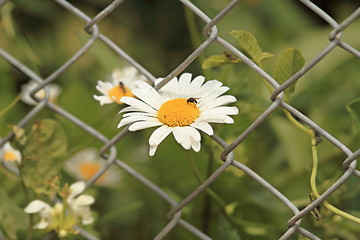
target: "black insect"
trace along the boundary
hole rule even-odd
[[[196,99],[197,99],[199,98],[195,98],[191,97],[187,99],[187,103],[193,103],[197,104],[198,103]]]
[[[125,95],[126,91],[125,87],[123,83],[123,81],[122,83],[120,80],[119,85]]]
[[[226,51],[223,52],[225,57],[229,60],[232,61],[236,60],[236,58],[230,53]]]

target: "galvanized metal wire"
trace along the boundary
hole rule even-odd
[[[87,188],[91,185],[113,165],[117,166],[148,188],[169,204],[170,209],[167,215],[169,221],[167,225],[160,229],[154,239],[163,239],[176,226],[180,226],[199,239],[212,239],[196,227],[182,219],[181,213],[183,209],[206,190],[212,182],[216,180],[231,165],[241,170],[265,189],[272,194],[289,209],[293,216],[284,225],[284,233],[278,239],[289,239],[296,234],[300,234],[310,239],[320,239],[321,236],[316,236],[301,226],[301,220],[328,198],[352,176],[360,177],[360,171],[356,169],[357,163],[356,158],[360,156],[360,149],[354,152],[324,129],[293,106],[283,101],[284,92],[287,88],[310,70],[335,49],[341,48],[356,58],[360,58],[360,52],[353,47],[342,41],[342,32],[360,17],[360,7],[352,13],[343,21],[339,23],[315,4],[307,0],[298,0],[325,21],[332,29],[329,33],[329,44],[322,50],[304,67],[283,83],[279,83],[265,71],[258,66],[241,51],[219,36],[217,25],[235,7],[239,4],[240,0],[233,0],[212,19],[192,2],[187,0],[180,0],[180,2],[206,24],[202,32],[206,39],[156,86],[157,90],[166,85],[171,79],[179,74],[212,44],[220,44],[235,56],[241,59],[244,63],[272,86],[274,90],[269,96],[269,105],[233,142],[227,143],[217,135],[212,135],[211,139],[224,149],[221,155],[222,164],[202,183],[196,188],[192,190],[179,203],[157,185],[118,158],[115,144],[123,140],[124,136],[130,133],[126,127],[110,139],[106,137],[100,132],[92,127],[85,121],[70,113],[65,109],[49,101],[48,85],[57,81],[58,77],[68,70],[72,66],[92,47],[95,42],[100,41],[151,81],[155,82],[155,77],[144,67],[106,36],[102,34],[97,24],[118,8],[122,7],[123,0],[115,0],[95,16],[90,17],[74,5],[66,0],[54,0],[58,5],[84,21],[84,31],[88,33],[90,37],[76,53],[48,76],[44,78],[40,76],[23,63],[15,58],[10,52],[0,48],[0,57],[30,79],[34,79],[38,84],[37,88],[32,91],[31,95],[38,102],[17,125],[23,127],[36,117],[42,109],[47,108],[59,114],[104,144],[99,154],[106,160],[106,164],[92,179],[87,182]],[[343,152],[348,157],[343,162],[343,173],[321,196],[302,210],[298,209],[286,196],[246,165],[235,160],[232,151],[236,148],[255,131],[259,129],[260,125],[279,108],[284,109],[315,131],[321,136]],[[40,89],[44,89],[47,97],[41,100],[33,95]],[[80,233],[84,238],[93,240],[98,238],[81,229]],[[10,132],[0,141],[0,146],[14,137],[14,133]],[[18,175],[17,169],[4,165],[11,171]],[[8,1],[0,1],[0,7],[4,6]]]

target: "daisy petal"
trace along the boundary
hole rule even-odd
[[[204,94],[208,93],[206,92],[211,92],[221,87],[222,85],[223,84],[219,81],[215,80],[213,80],[206,82],[200,89],[200,91]]]
[[[201,112],[200,116],[207,115],[237,115],[239,111],[237,107],[236,107],[220,106],[222,107],[217,107],[206,110]]]
[[[195,141],[199,141],[201,140],[201,136],[199,132],[199,131],[194,128],[190,127],[185,127],[187,131],[189,137],[195,140]]]
[[[147,104],[137,99],[130,97],[123,97],[119,100],[122,102],[129,105],[134,107],[138,109],[139,110],[153,114],[157,114],[157,111],[151,107]]]
[[[180,144],[187,150],[189,150],[191,145],[189,136],[188,135],[187,131],[188,127],[174,127],[173,130],[173,134],[175,138],[176,141]]]
[[[162,102],[162,98],[159,94],[153,87],[146,83],[142,81],[138,81],[135,83],[138,88],[133,89],[132,92],[132,93],[140,99],[145,102],[152,107],[156,109],[159,109],[163,101]]]
[[[201,100],[204,102],[209,102],[210,104],[210,102],[218,97],[224,93],[229,90],[229,88],[225,86],[223,86],[219,88],[214,90],[215,91],[209,92],[208,93],[203,95]]]
[[[148,128],[162,125],[164,123],[162,123],[158,121],[151,122],[143,121],[139,121],[141,122],[136,122],[130,125],[129,130],[131,131],[135,131],[144,129]]]
[[[213,129],[210,124],[209,124],[206,122],[196,122],[195,120],[195,122],[190,125],[190,126],[198,129],[204,132],[210,136],[214,134]]]
[[[195,152],[199,152],[201,147],[200,141],[198,141],[191,139],[191,146],[192,148]]]
[[[204,82],[205,81],[205,77],[200,75],[196,77],[192,80],[192,81],[190,85],[191,88],[198,90]]]
[[[120,128],[131,123],[136,122],[144,121],[149,122],[159,122],[157,118],[146,116],[128,116],[130,117],[126,117],[121,120],[117,127]]]
[[[180,87],[179,91],[182,91],[180,90],[185,89],[189,87],[191,81],[192,75],[191,73],[183,73],[180,77],[178,83],[179,81],[179,89]]]
[[[149,150],[149,154],[150,156],[154,156],[155,153],[157,149],[158,145],[151,145]]]
[[[223,95],[225,96],[221,96],[209,102],[201,101],[199,105],[199,108],[203,111],[208,110],[206,109],[214,108],[219,106],[224,105],[231,103],[236,102],[236,98],[234,96],[228,95]]]
[[[131,113],[127,113],[123,114],[123,118],[133,116],[145,116],[152,117],[156,117],[156,115],[148,113],[142,112],[129,112]]]
[[[103,96],[101,96],[93,95],[94,99],[98,101],[99,101],[101,106],[105,104],[109,104],[114,102],[112,101],[107,97]]]
[[[155,145],[159,145],[173,130],[173,129],[165,125],[163,125],[155,130],[151,135],[149,139],[149,145],[151,146]]]
[[[132,106],[127,106],[129,107],[126,107],[121,110],[120,110],[119,114],[125,112],[131,112],[138,111],[138,109]]]
[[[205,115],[201,116],[196,120],[200,122],[201,121],[215,123],[223,123],[230,124],[234,123],[234,120],[230,117],[226,115],[221,115],[217,116],[211,115]]]

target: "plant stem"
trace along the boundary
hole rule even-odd
[[[316,183],[316,179],[318,163],[317,143],[317,141],[314,133],[311,139],[312,147],[312,151],[313,165],[310,180],[311,188],[313,192],[315,197],[319,198],[321,196],[320,195],[317,189]],[[335,214],[336,214],[343,217],[360,224],[360,219],[337,208],[326,201],[322,202],[326,208]]]
[[[285,113],[287,117],[290,121],[292,123],[301,130],[310,136],[311,140],[311,144],[312,160],[313,163],[312,170],[310,178],[310,183],[311,189],[314,194],[315,197],[319,199],[320,195],[317,189],[316,183],[316,179],[318,164],[318,152],[317,148],[318,142],[316,136],[316,132],[312,129],[302,124],[295,119],[288,111],[284,110]],[[335,214],[336,214],[343,217],[360,224],[360,219],[337,208],[326,201],[324,201],[323,204],[326,208]]]

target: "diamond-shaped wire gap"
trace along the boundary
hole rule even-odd
[[[243,171],[261,185],[267,190],[274,195],[282,202],[295,214],[299,213],[299,211],[295,205],[278,190],[259,175],[252,170],[250,168],[243,164],[234,160],[232,164],[233,166],[238,168]],[[318,239],[316,236],[310,233],[303,229],[298,227],[298,224],[300,224],[301,220],[296,223],[297,224],[292,226],[279,238],[282,239],[287,239],[296,231],[306,236],[312,236],[311,240],[312,239]],[[214,134],[213,138],[215,141],[225,149],[228,148],[228,147],[227,143],[220,138]]]
[[[146,66],[152,66],[151,72],[155,72],[157,77],[161,77],[167,73],[169,68],[171,69],[178,64],[178,59],[172,59],[171,56],[175,53],[185,58],[190,52],[187,48],[189,40],[186,38],[187,32],[185,20],[179,19],[179,15],[173,15],[172,13],[181,9],[181,4],[176,1],[165,2],[159,7],[158,5],[146,3],[136,4],[131,1],[126,1],[117,8],[118,9],[100,23],[104,24],[112,20],[112,28],[116,27],[119,30],[108,32],[102,34],[128,53],[130,53],[135,59],[139,59],[140,55],[142,59],[141,65]],[[167,51],[170,59],[163,59],[159,52]],[[138,46],[152,46],[146,48]],[[162,33],[157,31],[162,28]],[[118,27],[113,25],[118,23]],[[128,19],[132,19],[131,23]]]
[[[330,41],[334,40],[339,33],[343,31],[347,28],[352,24],[359,18],[360,18],[360,7],[359,7],[350,15],[342,22],[340,23],[338,27],[333,30],[329,35],[329,37]],[[343,48],[349,52],[360,58],[360,51],[345,43],[341,41],[339,44],[339,46]]]
[[[88,33],[91,33],[92,29],[91,30],[92,26],[96,24],[102,20],[106,17],[118,7],[124,0],[115,0],[105,8],[99,13],[89,22],[87,24],[84,28]]]
[[[89,22],[89,18],[82,13],[79,15],[80,11],[76,7],[61,0],[57,1],[66,8],[70,10],[88,22],[85,27],[85,31],[93,35],[93,28],[97,29],[97,25],[93,25],[102,20],[119,6],[124,0],[116,0],[109,5],[102,11],[92,19]],[[106,45],[125,60],[137,69],[146,77],[153,82],[155,81],[155,77],[150,73],[142,66],[138,63],[131,57],[127,54],[112,41],[106,36],[100,33],[99,37]],[[110,25],[105,25],[105,34],[118,37],[121,39],[124,35],[126,36],[125,32],[118,31],[112,31],[114,27],[113,25],[109,26]],[[109,59],[106,63],[111,66],[115,64],[110,61]],[[113,35],[116,33],[120,32],[120,35]]]
[[[97,40],[98,36],[98,30],[96,26],[95,25],[94,30],[92,36],[77,52],[62,65],[54,71],[51,75],[46,78],[42,84],[32,91],[31,95],[33,96],[37,91],[45,85],[52,82],[61,75],[64,71],[70,67],[82,57],[90,48],[95,42]],[[87,21],[91,20],[85,15],[79,11],[75,11],[74,13]]]

